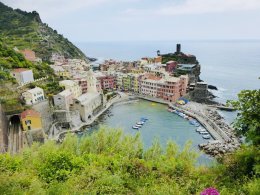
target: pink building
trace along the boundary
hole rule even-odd
[[[82,91],[82,94],[87,93],[87,80],[85,79],[80,79],[79,78],[78,83]]]
[[[180,97],[186,94],[187,87],[188,83],[188,77],[186,76],[181,77],[183,78],[169,77],[163,78],[154,76],[152,75],[146,75],[141,79],[140,84],[140,94],[148,96],[150,96],[162,99],[166,101],[173,102],[177,101]]]
[[[170,61],[166,63],[166,67],[165,68],[166,72],[172,73],[176,68],[177,66],[177,62],[175,61]]]
[[[100,81],[101,87],[103,90],[106,89],[114,89],[116,85],[115,84],[115,77],[113,76],[109,76],[103,75],[105,76],[98,76],[97,79],[98,80]]]

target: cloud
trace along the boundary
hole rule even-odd
[[[46,17],[61,16],[62,14],[66,14],[83,8],[88,8],[102,4],[103,4],[108,2],[112,0],[36,0],[18,0],[20,1],[14,0],[2,0],[3,3],[14,8],[18,8],[22,10],[30,11],[34,11],[35,10],[39,12],[41,16],[42,15]]]
[[[227,12],[240,11],[259,10],[260,8],[260,0],[186,0],[178,3],[172,3],[164,4],[163,6],[149,9],[128,9],[123,12],[127,15],[167,15],[165,16],[174,15],[184,15],[197,14],[216,13]]]

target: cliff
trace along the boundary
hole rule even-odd
[[[67,58],[71,58],[86,59],[86,57],[81,50],[74,45],[66,38],[65,38],[55,30],[50,27],[46,24],[42,22],[40,16],[36,11],[30,12],[26,12],[19,9],[13,9],[7,6],[0,2],[0,36],[3,42],[13,48],[16,47],[20,50],[25,49],[30,49],[36,52],[37,57],[39,57],[46,61],[48,61],[53,53],[57,53],[63,55]]]

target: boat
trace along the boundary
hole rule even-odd
[[[208,135],[210,134],[206,135],[201,136],[205,139],[210,139],[210,135]]]
[[[146,122],[148,119],[149,118],[143,117],[142,116],[140,120]]]
[[[196,132],[198,132],[206,131],[206,129],[200,126],[200,128],[199,126],[196,130]]]
[[[204,135],[208,135],[210,134],[206,131],[204,132],[200,132],[200,134]]]
[[[142,125],[146,122],[142,121],[140,121],[135,124],[139,125]]]
[[[141,128],[143,126],[139,124],[134,125],[139,128]]]
[[[132,126],[132,128],[138,130],[140,128],[137,126]]]

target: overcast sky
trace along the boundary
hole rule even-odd
[[[57,30],[66,37],[75,42],[96,41],[149,40],[180,40],[215,39],[260,39],[260,0],[0,0],[4,3],[11,7],[29,11],[35,10],[40,13],[43,22],[48,23],[52,28]]]

